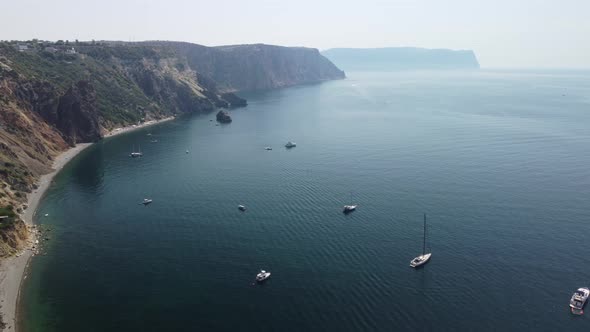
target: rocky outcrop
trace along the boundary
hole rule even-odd
[[[74,145],[79,142],[93,142],[102,138],[101,131],[99,124],[99,115],[96,106],[96,93],[93,86],[87,81],[80,81],[70,87],[64,95],[60,97],[56,111],[56,118],[55,126],[63,135],[65,139],[70,145]]]
[[[221,123],[231,123],[232,121],[232,120],[228,112],[223,110],[220,110],[216,115],[216,120]]]

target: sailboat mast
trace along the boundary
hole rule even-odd
[[[425,255],[426,239],[426,215],[424,212],[424,228],[423,245],[423,255]]]

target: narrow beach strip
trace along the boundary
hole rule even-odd
[[[34,248],[37,237],[36,227],[33,222],[37,209],[39,203],[54,178],[64,166],[83,150],[92,145],[92,143],[82,143],[59,154],[55,159],[52,166],[53,171],[40,177],[37,183],[39,187],[27,195],[27,208],[21,216],[25,223],[29,231],[29,238],[25,247],[13,256],[0,260],[0,300],[0,312],[3,321],[6,325],[5,332],[16,332],[18,303],[21,285],[23,280],[27,277],[26,272],[30,259],[38,248]],[[116,128],[104,135],[104,138],[112,137],[157,124],[163,122],[172,120],[176,117],[170,117],[159,120],[148,121],[141,124],[120,128]]]

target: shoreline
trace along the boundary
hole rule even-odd
[[[19,316],[18,309],[22,282],[27,278],[27,272],[30,261],[38,249],[37,246],[37,228],[34,221],[39,203],[55,177],[76,155],[95,143],[81,143],[73,147],[62,152],[54,159],[51,172],[43,175],[37,180],[38,188],[27,195],[27,209],[20,216],[23,220],[28,231],[29,237],[24,247],[14,255],[0,260],[0,313],[2,316],[2,321],[7,325],[3,332],[13,332],[18,331],[17,327]],[[139,125],[117,128],[112,130],[103,136],[104,139],[130,132],[157,124],[175,119],[173,116],[158,120],[152,120]]]
[[[173,120],[175,119],[175,116],[171,116],[158,120],[151,120],[143,123],[139,125],[134,125],[125,127],[121,127],[115,128],[108,133],[103,136],[103,140],[104,139],[116,136],[122,134],[130,132],[147,127],[157,124]]]

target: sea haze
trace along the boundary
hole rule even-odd
[[[590,168],[590,76],[589,72],[450,72],[348,72],[348,79],[247,95],[249,106],[232,111],[233,124],[215,126],[214,114],[184,118],[100,142],[82,153],[58,175],[37,213],[42,228],[51,228],[41,256],[34,257],[21,304],[26,331],[402,331],[462,331],[590,330],[589,317],[572,317],[567,308],[572,291],[590,283],[587,271]],[[428,244],[434,256],[423,269],[413,270],[408,264],[422,249],[422,213],[429,214]],[[260,268],[272,271],[272,278],[264,285],[251,284]],[[350,192],[359,210],[343,216],[342,206],[350,202]],[[142,147],[143,159],[128,158],[133,145]],[[155,201],[147,207],[138,204],[147,196]],[[298,147],[288,150],[282,146],[291,139]],[[249,207],[245,214],[237,210],[238,203]]]

